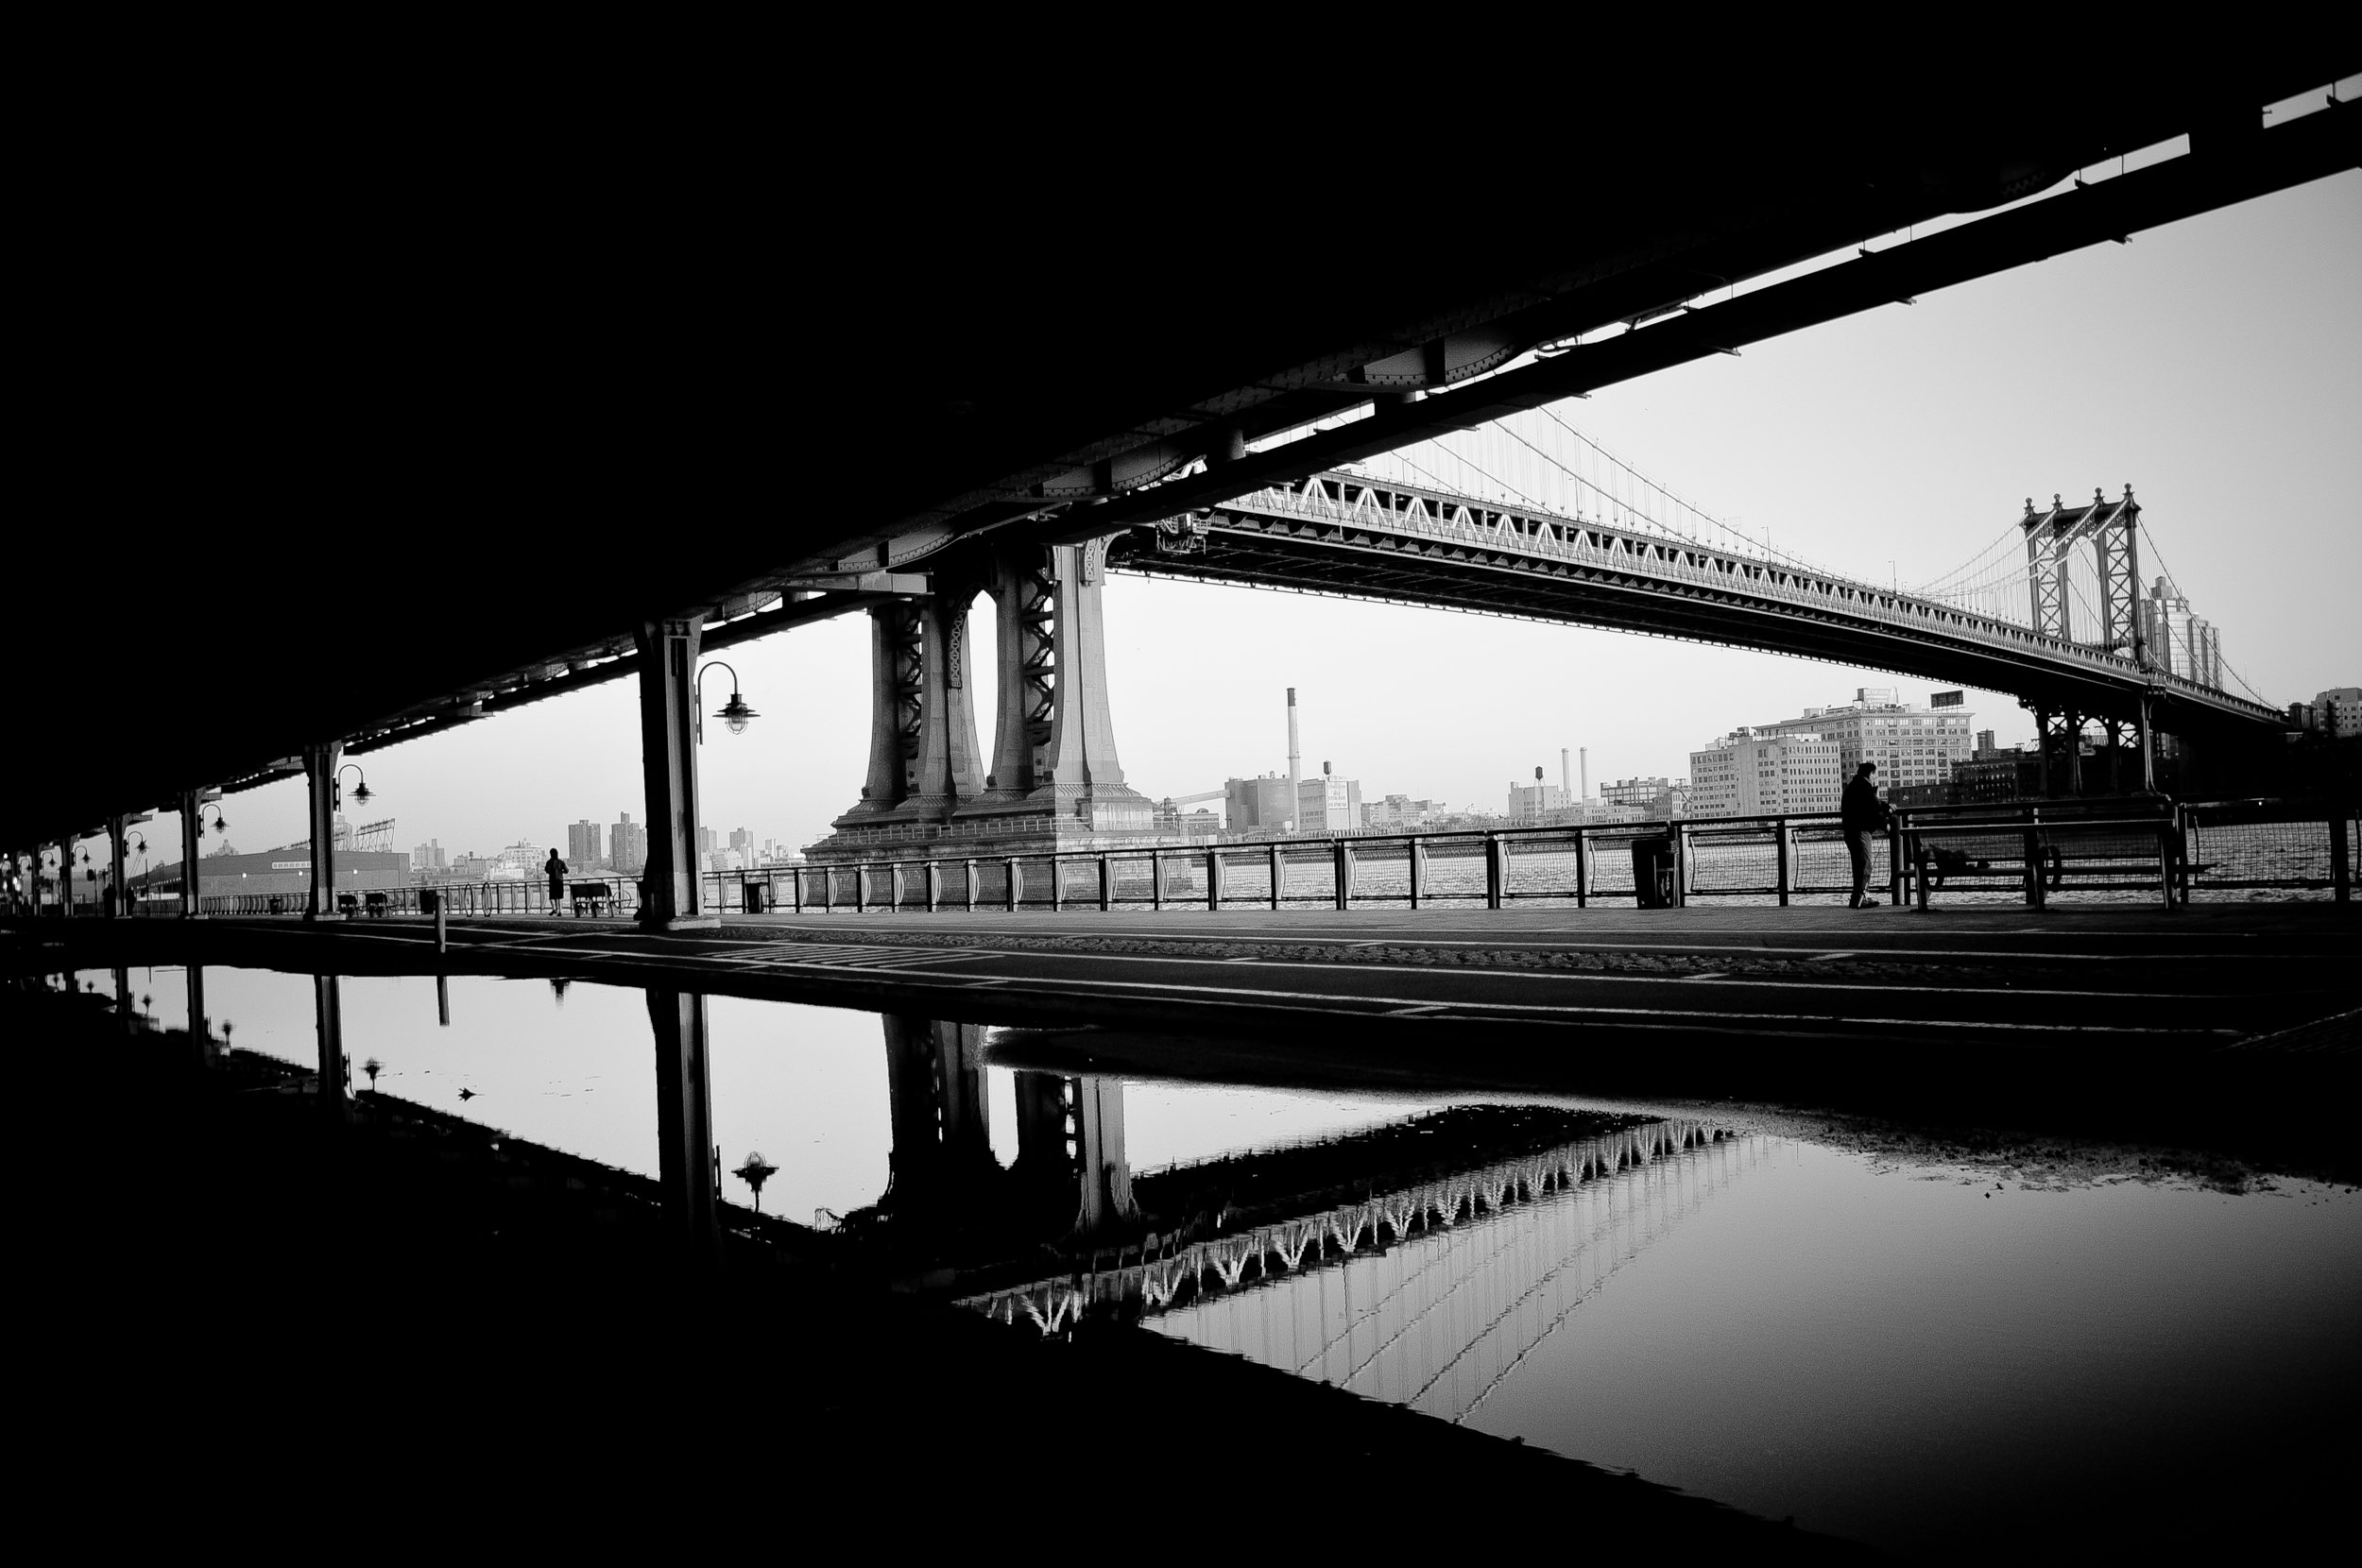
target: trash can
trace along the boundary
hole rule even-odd
[[[746,882],[743,884],[743,913],[761,913],[765,912],[768,906],[767,897],[769,889],[766,883]]]
[[[1669,908],[1674,904],[1674,851],[1670,836],[1656,835],[1634,839],[1631,844],[1634,881],[1636,904],[1640,908]]]

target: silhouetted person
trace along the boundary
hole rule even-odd
[[[1878,797],[1873,777],[1877,764],[1865,760],[1858,765],[1856,775],[1845,785],[1841,799],[1841,825],[1852,870],[1852,892],[1849,908],[1863,908],[1870,867],[1870,836],[1885,832],[1890,817],[1890,810]]]
[[[568,867],[553,846],[544,868],[547,879],[551,912],[554,915],[560,912],[565,891],[565,882]]]

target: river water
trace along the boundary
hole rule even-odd
[[[2053,1147],[2043,1160],[1902,1158],[1777,1111],[1622,1107],[1685,1131],[1675,1146],[1417,1232],[1142,1311],[1145,1328],[1813,1528],[1924,1557],[2012,1547],[2059,1511],[2155,1507],[2158,1486],[2218,1474],[2222,1496],[2183,1495],[2191,1507],[2246,1508],[2259,1487],[2338,1484],[2318,1439],[2362,1391],[2362,1193],[2265,1172],[2219,1185]],[[533,980],[410,978],[343,979],[344,1045],[359,1085],[375,1061],[381,1091],[642,1174],[656,1171],[656,1088],[646,1000],[633,989]],[[713,1116],[727,1168],[758,1149],[779,1168],[761,1196],[769,1213],[821,1222],[876,1202],[888,1187],[893,1140],[883,1031],[875,1014],[715,997],[708,1004]],[[1477,1098],[1281,1090],[1138,1078],[1121,1082],[1121,1142],[1133,1171],[1339,1137]],[[235,1047],[308,1067],[317,1061],[310,977],[211,967],[206,1013]],[[1018,1076],[985,1048],[983,1089],[994,1158],[1015,1162]],[[185,1024],[180,971],[131,970],[131,1002],[170,1029]],[[86,970],[73,983],[107,994],[111,974]],[[726,1197],[748,1204],[754,1193],[727,1175]]]

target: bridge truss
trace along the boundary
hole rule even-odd
[[[1819,571],[1781,557],[1713,546],[1625,522],[1610,523],[1331,469],[1133,531],[1129,552],[1110,563],[1118,571],[1352,596],[1576,623],[1774,652],[2017,693],[2044,709],[2133,718],[2148,702],[2170,729],[2190,722],[2280,724],[2280,712],[2145,660],[2140,648],[2074,640],[2063,609],[2048,627]]]

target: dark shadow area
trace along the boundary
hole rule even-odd
[[[60,1481],[94,1486],[121,1478],[123,1434],[132,1432],[162,1492],[143,1505],[220,1517],[255,1511],[248,1537],[300,1532],[348,1510],[386,1514],[385,1530],[435,1532],[446,1513],[549,1542],[660,1525],[686,1489],[703,1523],[741,1526],[772,1517],[783,1494],[821,1512],[917,1509],[896,1533],[994,1532],[939,1508],[1053,1496],[1061,1525],[1138,1523],[1147,1496],[1165,1524],[1225,1514],[1279,1485],[1326,1491],[1407,1473],[1456,1492],[1506,1486],[1582,1511],[1589,1538],[1855,1553],[1669,1491],[1121,1327],[1088,1325],[1054,1339],[881,1287],[811,1246],[813,1233],[729,1209],[720,1270],[683,1255],[652,1183],[363,1090],[345,1117],[323,1114],[315,1078],[241,1052],[213,1067],[188,1036],[136,1029],[93,999],[11,987],[2,1001],[27,1106],[44,1107],[49,1195],[21,1262],[44,1354],[30,1416]],[[1382,1523],[1358,1508],[1323,1525],[1348,1535]],[[103,1128],[69,1112],[104,1106]]]

